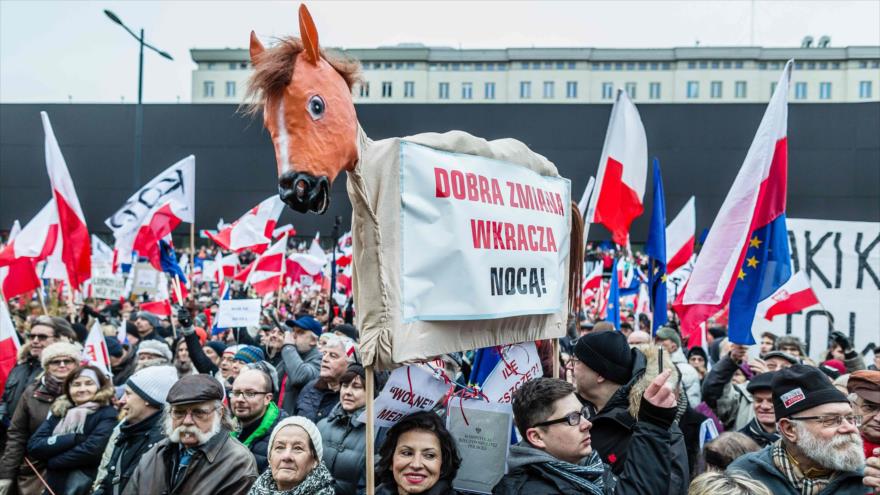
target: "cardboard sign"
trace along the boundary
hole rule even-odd
[[[507,464],[513,415],[511,404],[488,403],[482,400],[463,399],[451,399],[447,409],[447,428],[455,440],[462,462],[452,486],[457,490],[490,494],[493,488],[507,472]]]
[[[543,370],[534,341],[526,343],[509,345],[502,348],[503,359],[499,361],[491,374],[487,377],[481,390],[491,402],[510,403],[514,392],[529,380],[543,376]]]
[[[261,299],[225,299],[219,301],[217,317],[217,326],[221,328],[249,327],[258,325],[260,320],[261,304]]]
[[[91,280],[93,297],[101,299],[117,300],[124,295],[125,281],[121,273],[114,274],[112,271],[112,263],[107,261],[101,261],[92,259],[92,276]]]
[[[149,263],[142,262],[135,265],[134,270],[132,288],[131,292],[136,295],[147,294],[155,294],[160,289],[160,283],[164,281],[162,273],[154,269]]]
[[[378,427],[390,427],[406,415],[416,411],[432,409],[448,390],[449,386],[424,367],[417,365],[411,365],[395,369],[375,402],[374,409],[376,415],[374,424]],[[367,420],[365,411],[359,416],[358,420],[365,423]]]
[[[471,320],[558,313],[565,301],[565,280],[561,280],[569,248],[570,182],[565,178],[544,176],[526,168],[484,157],[446,152],[403,141],[400,145],[401,236],[402,240],[401,279],[403,318],[405,322],[419,320]]]

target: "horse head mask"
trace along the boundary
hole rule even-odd
[[[324,53],[319,47],[317,30],[306,7],[302,4],[299,9],[300,38],[286,38],[268,49],[263,46],[252,30],[250,40],[250,55],[254,71],[249,84],[249,96],[255,96],[256,108],[263,107],[264,127],[269,131],[274,145],[277,164],[279,195],[283,202],[296,211],[322,214],[327,210],[330,200],[330,187],[341,170],[354,170],[358,158],[357,139],[358,125],[350,89],[358,77],[359,63],[337,59]]]

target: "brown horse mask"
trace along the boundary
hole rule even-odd
[[[323,214],[329,206],[331,185],[340,171],[354,169],[358,159],[357,139],[358,125],[350,88],[340,73],[323,58],[319,47],[317,30],[305,5],[299,5],[299,21],[303,50],[297,54],[291,70],[290,81],[280,95],[267,95],[264,108],[264,125],[270,134],[275,148],[278,174],[279,195],[283,202],[296,211],[304,213],[310,211]],[[251,31],[250,54],[252,64],[257,67],[265,49],[255,34]]]

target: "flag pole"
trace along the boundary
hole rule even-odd
[[[558,338],[552,340],[552,353],[554,357],[553,362],[553,368],[552,370],[553,374],[553,378],[559,378],[560,366],[560,358],[561,360],[560,351],[560,342]]]
[[[365,367],[366,422],[366,450],[365,454],[366,484],[366,491],[367,495],[375,495],[374,448],[375,439],[374,410],[374,391],[375,387],[374,366],[370,365]]]
[[[43,293],[44,289],[44,285],[42,279],[43,278],[39,278],[40,285],[39,296],[39,300],[44,314],[48,316],[49,314],[44,298],[44,294]]]
[[[190,250],[191,254],[189,262],[194,267],[195,257],[196,255],[194,245],[195,231],[194,222],[190,224]],[[191,293],[193,289],[192,270],[190,272],[189,285],[189,289]]]

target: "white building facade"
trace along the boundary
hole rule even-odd
[[[846,103],[880,101],[880,46],[784,48],[738,47],[700,47],[656,49],[544,48],[476,49],[436,48],[408,44],[392,47],[340,50],[343,54],[360,60],[363,66],[362,81],[354,89],[355,103],[612,103],[616,88],[625,89],[636,103],[751,103],[768,101],[785,61],[795,59],[790,98],[793,103]],[[252,70],[247,49],[191,49],[191,55],[197,66],[192,75],[192,103],[241,103],[246,90],[247,80]]]

